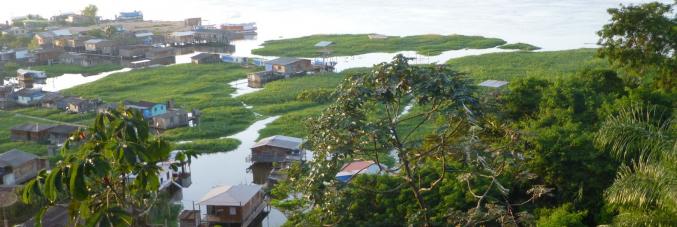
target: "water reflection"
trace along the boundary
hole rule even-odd
[[[261,90],[263,88],[252,88],[248,86],[248,82],[246,78],[238,80],[227,83],[232,87],[236,89],[230,96],[234,98],[243,95]],[[246,108],[251,109],[250,106],[246,106],[246,104],[242,103],[244,104]]]
[[[181,201],[183,205],[184,209],[193,209],[193,202],[196,202],[213,187],[219,185],[226,185],[247,184],[253,182],[253,177],[251,173],[247,171],[250,164],[245,161],[247,156],[251,153],[250,147],[254,145],[259,135],[259,130],[263,129],[268,124],[279,118],[279,116],[274,116],[263,119],[254,123],[245,130],[232,136],[226,137],[239,140],[242,143],[234,151],[200,155],[198,158],[192,160],[191,167],[191,171],[192,185],[182,190],[183,199]],[[280,226],[287,220],[282,213],[276,209],[272,209],[268,215],[263,221],[263,226]]]
[[[35,84],[35,87],[41,87],[45,91],[58,91],[66,89],[95,81],[116,73],[127,72],[131,70],[130,68],[125,68],[123,69],[106,72],[90,76],[85,76],[82,74],[64,74],[60,76],[47,79],[45,84]]]
[[[413,59],[410,63],[415,64],[429,64],[433,63],[442,64],[451,59],[455,58],[492,53],[505,52],[509,52],[514,50],[510,50],[495,48],[489,48],[485,49],[466,49],[445,51],[438,55],[432,56],[427,56],[419,54],[414,51],[403,51],[392,53],[372,53],[350,56],[338,56],[332,57],[328,60],[336,62],[335,70],[338,72],[352,68],[371,67],[376,64],[391,61],[395,55],[400,54]],[[249,57],[254,57],[268,59],[273,59],[277,57],[273,56],[260,56],[251,54],[251,50],[257,48],[257,46],[251,46],[251,42],[247,41],[245,42],[236,42],[238,49],[243,51],[235,54],[236,56]],[[246,91],[247,93],[254,92],[255,91]],[[233,98],[242,94],[234,95]],[[246,79],[241,81],[246,82]]]

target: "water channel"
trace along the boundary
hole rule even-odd
[[[248,170],[250,163],[245,161],[246,157],[251,153],[250,147],[254,145],[259,135],[259,130],[263,129],[268,124],[279,118],[279,116],[274,116],[263,119],[256,122],[243,131],[228,137],[242,141],[238,148],[232,151],[201,155],[197,158],[193,159],[191,165],[191,172],[192,186],[182,189],[182,198],[181,202],[184,206],[184,209],[192,209],[193,203],[197,203],[212,187],[223,185],[251,184],[253,180],[252,173]],[[282,213],[276,209],[272,209],[268,215],[263,221],[262,226],[280,226],[287,220]]]

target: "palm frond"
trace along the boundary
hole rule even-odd
[[[609,117],[602,125],[595,137],[595,143],[600,146],[609,150],[612,155],[620,160],[629,160],[636,159],[640,156],[654,157],[663,155],[663,152],[669,151],[674,142],[674,134],[671,130],[671,120],[663,115],[655,106],[645,107],[638,105],[634,105],[630,107],[622,109],[619,114]]]
[[[674,213],[671,213],[667,211],[659,210],[654,210],[652,211],[630,211],[624,212],[615,217],[614,222],[614,226],[667,226],[677,226],[677,218]]]
[[[605,193],[606,200],[613,206],[636,211],[643,210],[648,211],[658,209],[672,212],[677,214],[677,205],[674,198],[677,184],[677,178],[676,174],[668,169],[663,165],[656,163],[644,161],[638,161],[633,164],[632,167],[624,165],[620,168],[615,181],[607,190]]]

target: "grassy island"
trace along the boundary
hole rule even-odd
[[[467,48],[474,49],[483,49],[497,47],[506,44],[504,40],[496,38],[488,38],[480,36],[448,35],[421,35],[400,37],[394,36],[390,36],[370,39],[369,35],[365,34],[342,34],[340,35],[316,35],[287,39],[265,41],[262,48],[252,50],[253,54],[268,56],[307,57],[314,57],[319,56],[318,50],[314,45],[321,41],[331,41],[335,43],[335,46],[331,47],[334,56],[349,56],[370,53],[384,52],[389,53],[401,51],[416,51],[418,54],[430,56],[438,55],[445,51],[463,49]]]
[[[178,106],[188,110],[195,108],[202,110],[202,117],[198,126],[173,129],[167,131],[161,135],[173,141],[194,141],[195,144],[181,144],[177,148],[188,149],[195,149],[201,152],[228,151],[236,148],[239,142],[231,139],[218,139],[224,136],[230,135],[243,130],[257,119],[251,111],[243,107],[239,101],[233,99],[229,96],[235,90],[226,83],[239,79],[245,78],[247,73],[254,69],[247,69],[235,64],[215,64],[203,65],[181,64],[172,66],[138,70],[116,74],[94,82],[62,91],[68,95],[74,95],[92,98],[101,98],[106,102],[120,102],[126,100],[142,100],[156,102],[165,102],[169,99],[173,99]]]
[[[272,135],[279,134],[301,137],[307,135],[306,120],[310,117],[317,116],[333,100],[325,100],[346,74],[364,69],[353,69],[338,73],[328,73],[276,81],[267,84],[263,90],[235,98],[229,96],[235,90],[226,83],[245,78],[247,73],[254,71],[234,64],[222,64],[202,65],[182,64],[173,66],[145,69],[115,74],[100,80],[63,91],[64,95],[76,95],[91,98],[101,98],[106,102],[119,102],[127,99],[163,102],[173,98],[179,106],[187,109],[196,108],[203,112],[201,124],[193,128],[182,128],[169,130],[162,135],[173,141],[193,141],[176,145],[180,149],[192,149],[202,152],[215,152],[235,149],[240,144],[237,140],[220,138],[244,130],[252,123],[265,117],[280,115],[281,117],[261,131],[261,138]],[[455,70],[469,73],[471,78],[477,80],[492,79],[511,80],[522,77],[531,76],[541,78],[557,78],[569,76],[587,68],[601,68],[608,65],[604,60],[594,58],[595,49],[577,49],[562,51],[540,52],[518,52],[496,53],[452,59],[448,62]],[[23,108],[12,111],[16,113],[85,125],[90,125],[95,114],[76,115],[66,114],[57,110],[37,108]],[[18,143],[19,147],[35,150],[42,147]],[[10,117],[7,122],[21,122],[19,117]],[[0,141],[4,145],[8,143],[14,147],[18,144]],[[254,107],[252,109],[244,108],[243,103]]]
[[[551,79],[573,75],[577,72],[587,68],[605,68],[609,66],[605,59],[595,58],[596,49],[575,49],[573,50],[539,52],[515,52],[493,53],[474,56],[463,57],[449,60],[447,63],[452,66],[455,70],[469,73],[473,79],[482,80],[488,79],[507,80],[530,76],[534,77]]]
[[[516,50],[529,51],[538,50],[542,48],[529,44],[523,43],[511,43],[513,44],[508,44],[500,46],[498,48],[503,49]]]

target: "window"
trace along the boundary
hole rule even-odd
[[[235,207],[230,207],[229,210],[229,214],[232,215],[236,215],[237,213],[237,211]]]

